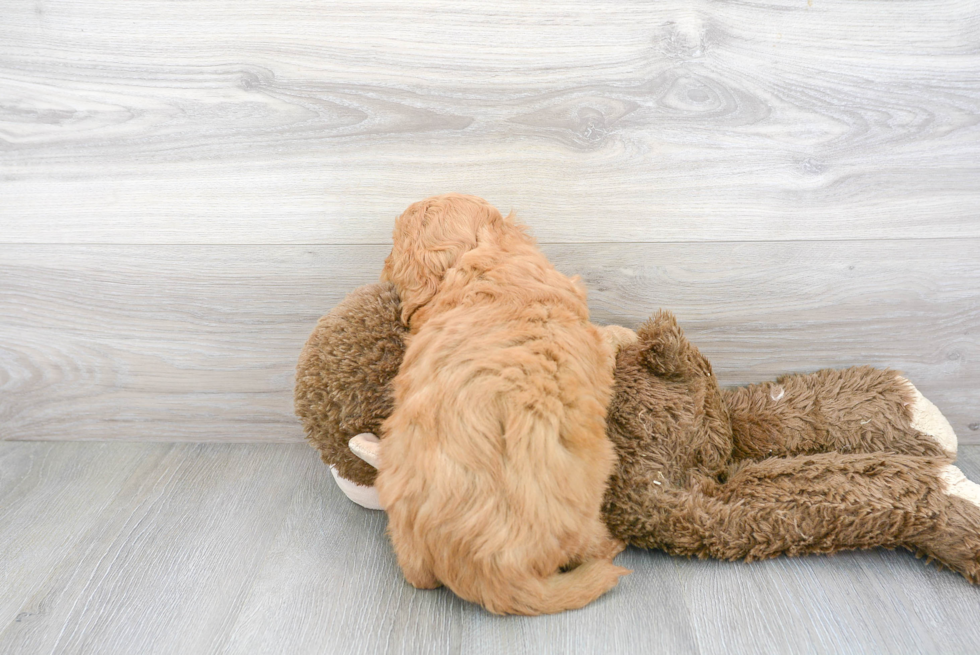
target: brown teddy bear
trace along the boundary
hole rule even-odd
[[[614,395],[607,413],[607,433],[618,453],[619,464],[609,483],[602,513],[612,535],[632,545],[690,556],[754,560],[783,554],[828,553],[846,549],[902,546],[959,572],[973,583],[980,583],[980,488],[955,468],[956,436],[942,414],[897,372],[863,367],[785,376],[776,381],[721,391],[708,361],[685,338],[672,315],[662,311],[637,330],[637,341],[620,349],[616,362]],[[309,438],[349,498],[367,507],[379,508],[373,486],[378,449],[377,431],[392,409],[390,384],[403,357],[407,330],[400,322],[399,296],[390,284],[372,284],[356,290],[319,322],[300,355],[294,405]]]

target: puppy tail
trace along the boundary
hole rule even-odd
[[[528,615],[551,614],[583,607],[616,586],[621,576],[631,573],[629,569],[614,565],[610,560],[596,559],[582,564],[570,571],[562,573],[556,573],[547,578],[528,578],[521,583],[504,591],[502,597],[482,599],[484,605],[489,611],[499,614],[519,614]]]

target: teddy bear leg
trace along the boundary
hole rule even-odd
[[[913,542],[913,549],[919,554],[959,572],[975,584],[980,584],[980,485],[968,480],[957,467],[948,464],[940,473],[946,500],[940,530],[920,534]]]
[[[877,547],[906,547],[924,554],[977,581],[977,554],[980,550],[980,508],[970,500],[980,487],[953,478],[948,459],[888,454],[824,454],[741,462],[733,466],[725,482],[697,477],[681,488],[666,482],[642,490],[636,489],[617,503],[632,515],[630,521],[619,520],[610,525],[614,535],[640,547],[663,548],[672,554],[746,560]]]
[[[860,367],[839,370],[823,370],[810,374],[785,375],[774,381],[724,391],[732,426],[736,458],[758,458],[839,451],[854,453],[889,452],[920,456],[955,456],[957,441],[952,428],[935,406],[921,395],[909,381],[894,371]]]
[[[958,439],[951,425],[934,404],[923,396],[906,378],[901,377],[913,394],[912,398],[906,403],[911,415],[911,427],[922,435],[935,439],[946,453],[952,456],[956,456],[958,445]]]

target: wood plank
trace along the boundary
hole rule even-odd
[[[432,591],[415,590],[404,581],[385,534],[386,521],[382,513],[362,509],[345,499],[326,476],[310,476],[294,496],[284,524],[249,594],[223,648],[223,653],[418,653],[605,653],[646,652],[697,653],[697,646],[676,576],[666,555],[630,551],[617,562],[634,570],[619,588],[580,611],[545,617],[496,617],[471,604],[462,601],[444,588]]]
[[[317,465],[315,453],[301,444],[288,448],[265,445],[243,447],[206,445],[119,444],[109,449],[138,450],[153,456],[164,450],[164,457],[147,458],[148,464],[132,475],[110,504],[102,509],[98,522],[78,536],[83,538],[52,567],[38,567],[32,572],[40,580],[18,613],[19,620],[6,621],[0,637],[0,652],[89,652],[112,653],[214,652],[217,641],[235,620],[241,600],[279,528],[294,488],[288,482],[299,469]],[[32,527],[29,539],[43,545],[47,539],[61,537],[66,528],[49,519],[40,530]],[[95,466],[77,486],[84,491],[103,487],[103,466]],[[27,570],[11,582],[15,589],[32,581]],[[17,538],[16,526],[3,525],[2,540]],[[52,477],[47,484],[60,488],[58,477]],[[106,445],[89,444],[93,451]],[[321,464],[318,473],[330,474]],[[54,453],[62,444],[52,444]]]
[[[386,244],[393,219],[411,200],[454,189],[485,196],[503,209],[518,209],[544,242],[857,239],[980,236],[980,85],[980,7],[970,0],[709,2],[599,3],[576,0],[548,3],[421,2],[277,3],[276,10],[205,1],[185,11],[164,0],[4,3],[0,39],[0,243],[173,243]]]
[[[145,473],[148,467],[155,466],[169,447],[163,445],[54,443],[38,444],[8,442],[0,444],[0,590],[0,630],[10,621],[28,624],[45,611],[44,607],[32,606],[30,601],[46,583],[66,554],[88,547],[84,537],[105,519],[105,515],[131,476]]]
[[[292,413],[293,372],[300,348],[319,317],[342,299],[344,292],[375,279],[387,250],[384,246],[237,247],[21,246],[0,246],[0,437],[8,439],[112,439],[214,441],[300,441],[303,435]],[[962,441],[980,442],[980,316],[980,269],[976,239],[874,242],[550,245],[544,250],[563,272],[582,274],[589,288],[594,321],[636,326],[661,307],[673,310],[695,344],[711,359],[723,384],[755,383],[787,372],[865,364],[902,369],[948,416]]]
[[[319,316],[338,303],[346,291],[376,278],[385,254],[381,248],[204,248],[59,247],[9,246],[0,257],[0,315],[0,380],[5,392],[0,399],[0,433],[4,438],[95,439],[131,436],[141,440],[301,441],[302,431],[292,413],[293,372],[301,348]]]
[[[867,551],[746,563],[674,558],[657,551],[628,550],[616,561],[634,570],[614,591],[582,610],[548,617],[496,617],[444,590],[418,591],[404,583],[386,538],[384,514],[355,507],[341,494],[313,451],[301,444],[232,444],[0,443],[0,553],[18,552],[16,569],[5,569],[0,620],[0,652],[117,653],[196,652],[251,653],[362,653],[467,652],[515,654],[656,652],[691,653],[968,652],[980,639],[980,590],[953,572],[941,571],[906,552]],[[963,447],[958,464],[972,479],[980,479],[980,446]]]

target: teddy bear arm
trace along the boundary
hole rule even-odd
[[[956,451],[956,436],[949,424],[935,406],[921,395],[909,381],[893,371],[860,366],[841,370],[822,370],[814,373],[783,376],[777,380],[724,391],[733,432],[735,457],[758,459],[767,457],[834,452],[866,453],[887,452],[921,456],[954,456]]]
[[[374,433],[361,433],[351,438],[348,445],[352,453],[375,469],[379,468],[380,456],[380,440]]]

